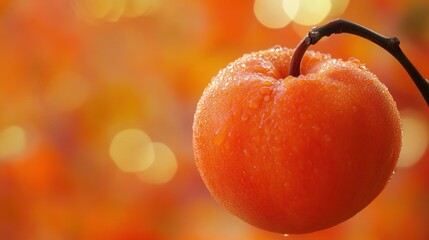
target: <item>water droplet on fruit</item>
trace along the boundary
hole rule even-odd
[[[349,62],[357,64],[360,64],[360,60],[354,57],[350,57],[348,60]]]
[[[270,95],[266,95],[266,97],[265,95],[263,99],[264,101],[265,102],[269,102],[271,99]]]
[[[361,64],[360,63],[359,68],[363,70],[368,70],[368,69],[365,64]]]
[[[244,156],[249,157],[250,155],[247,149],[244,149],[243,152]]]
[[[396,170],[395,168],[392,172],[392,174],[390,175],[388,180],[387,183],[390,183],[393,177],[396,172]]]
[[[273,146],[273,147],[270,148],[275,152],[279,152],[283,149],[282,148]]]
[[[260,67],[264,69],[269,70],[272,66],[269,62],[263,61],[261,62],[260,63]]]
[[[265,80],[262,82],[262,85],[267,86],[272,86],[273,84],[271,81]]]
[[[221,127],[217,129],[214,136],[213,140],[215,145],[221,145],[224,141],[227,134],[227,133],[223,127]]]
[[[260,99],[261,98],[256,97],[249,100],[249,108],[253,109],[257,109],[259,105]]]
[[[259,92],[263,95],[266,95],[271,93],[272,89],[271,87],[264,87],[260,88]]]
[[[320,131],[320,127],[319,126],[315,124],[315,125],[312,126],[313,130],[317,132]]]
[[[282,50],[282,48],[280,45],[276,45],[269,50],[277,52]]]
[[[289,82],[289,81],[294,79],[294,77],[292,76],[288,76],[282,81],[285,83]]]
[[[326,134],[325,134],[323,138],[325,142],[330,142],[332,140],[330,136]]]
[[[241,116],[241,120],[244,122],[248,120],[249,119],[249,115],[245,113]]]

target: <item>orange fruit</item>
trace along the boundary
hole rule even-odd
[[[247,54],[230,64],[213,78],[198,103],[193,126],[193,147],[197,167],[209,191],[218,202],[231,212],[254,226],[270,231],[291,234],[306,233],[328,228],[348,219],[368,205],[383,189],[394,171],[401,147],[401,129],[399,113],[392,97],[385,86],[357,60],[332,59],[329,55],[308,51],[302,61],[300,77],[287,76],[293,49],[276,47],[268,50]]]

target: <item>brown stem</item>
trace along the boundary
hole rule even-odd
[[[342,19],[337,19],[322,26],[313,28],[297,46],[292,57],[289,70],[289,75],[296,77],[300,75],[300,66],[303,55],[310,45],[315,45],[322,37],[329,36],[332,34],[347,33],[359,36],[371,41],[372,42],[383,48],[396,58],[406,70],[423,96],[428,106],[429,106],[429,83],[418,71],[405,55],[402,51],[399,45],[400,43],[399,39],[395,37],[386,37],[358,24]]]

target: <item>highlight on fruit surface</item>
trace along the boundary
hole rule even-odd
[[[314,38],[302,41],[295,50],[281,47],[246,54],[223,69],[212,80],[203,93],[194,116],[193,133],[193,147],[197,167],[211,195],[223,206],[237,216],[256,227],[275,232],[291,234],[307,233],[331,227],[352,217],[364,208],[382,191],[394,171],[401,147],[401,127],[398,109],[388,90],[366,66],[353,57],[348,60],[334,59],[329,55],[306,50]],[[322,37],[333,33],[321,27]]]

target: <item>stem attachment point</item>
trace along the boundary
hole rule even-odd
[[[289,70],[289,75],[296,77],[300,76],[300,68],[302,57],[310,45],[315,45],[322,37],[333,35],[331,34],[348,33],[362,37],[378,45],[395,57],[408,73],[424,98],[429,107],[429,82],[424,78],[422,76],[401,50],[400,46],[400,40],[396,37],[386,37],[367,28],[344,19],[337,19],[322,26],[312,28],[296,48],[292,57]]]

